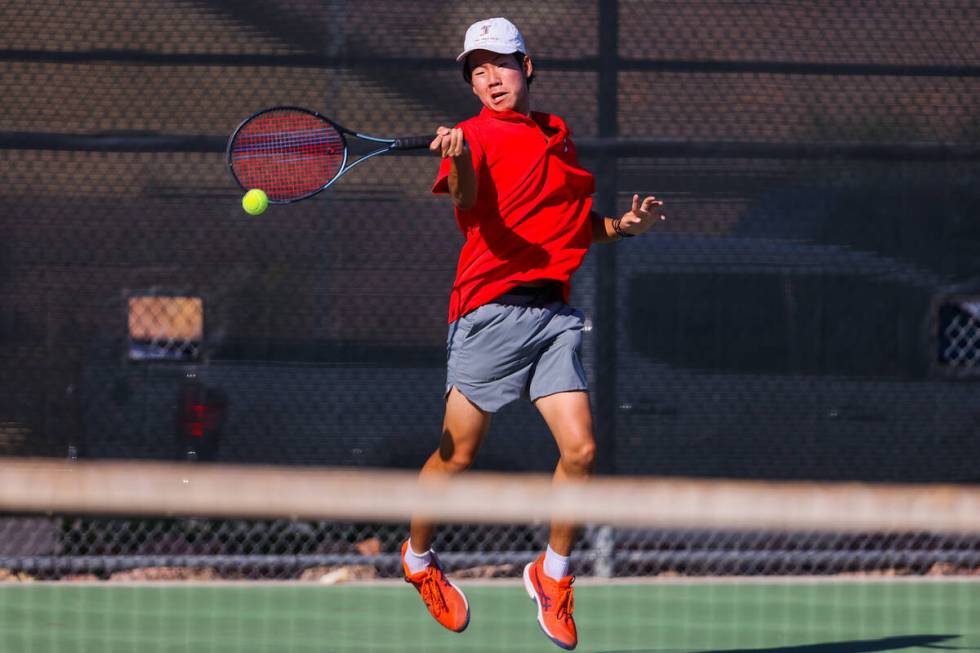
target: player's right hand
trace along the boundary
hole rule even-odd
[[[465,140],[462,128],[449,128],[441,126],[436,129],[436,136],[429,146],[430,151],[444,158],[458,158],[468,149]]]

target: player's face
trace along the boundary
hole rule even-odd
[[[527,78],[532,72],[530,57],[525,57],[523,68],[519,65],[516,57],[512,54],[500,54],[478,49],[468,56],[473,91],[485,106],[495,111],[513,110],[525,114],[529,113],[529,106]]]

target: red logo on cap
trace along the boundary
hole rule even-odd
[[[480,32],[480,36],[487,36],[491,29],[491,25],[487,24],[487,25],[482,26]]]

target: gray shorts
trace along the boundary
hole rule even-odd
[[[580,360],[580,352],[584,322],[583,313],[559,301],[541,305],[521,306],[493,302],[480,306],[450,324],[447,345],[448,356],[446,396],[454,385],[468,399],[484,411],[495,412],[507,404],[521,397],[528,397],[532,402],[544,396],[567,391],[588,391],[587,379]]]

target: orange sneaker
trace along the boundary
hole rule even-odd
[[[526,565],[523,574],[525,589],[537,606],[537,620],[545,635],[561,648],[568,650],[574,649],[577,644],[577,632],[573,616],[574,603],[572,585],[575,577],[568,576],[556,581],[545,575],[543,566],[544,553],[537,560]]]
[[[462,632],[468,626],[470,615],[467,601],[461,590],[447,579],[434,552],[432,562],[426,569],[412,575],[404,561],[408,544],[406,540],[401,549],[403,568],[406,582],[411,583],[419,592],[431,615],[444,627],[455,632]]]

